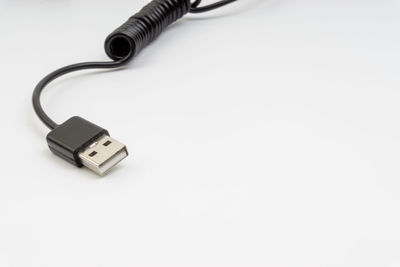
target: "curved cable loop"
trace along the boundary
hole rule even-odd
[[[190,0],[183,0],[179,2],[170,1],[165,4],[158,1],[154,1],[142,10],[143,13],[139,19],[134,19],[135,24],[133,28],[128,22],[128,29],[123,29],[138,38],[133,40],[140,44],[140,41],[146,37],[154,35],[154,30],[164,28],[173,22],[172,18],[177,19],[183,15],[183,11],[193,13],[202,13],[216,9],[237,1],[238,0],[221,0],[212,4],[200,7],[202,0],[196,0],[190,4]],[[33,106],[36,113],[40,119],[48,128],[53,129],[60,126],[50,118],[44,111],[40,101],[40,97],[43,89],[53,81],[58,78],[69,73],[89,69],[111,69],[121,67],[125,65],[135,56],[135,52],[139,52],[135,48],[125,57],[122,59],[114,58],[116,61],[102,62],[87,62],[70,65],[59,69],[49,74],[40,81],[34,90],[32,98]],[[173,9],[176,3],[181,4],[176,6],[176,10]],[[153,38],[144,41],[150,42]],[[157,33],[158,34],[162,33],[160,29]],[[128,46],[133,44],[129,43]]]
[[[206,12],[219,8],[237,1],[238,0],[222,0],[218,2],[208,5],[200,7],[199,6],[202,1],[203,0],[196,0],[192,5],[190,11],[190,13],[201,13]]]
[[[40,101],[40,97],[43,90],[46,86],[56,79],[69,73],[74,72],[81,70],[92,69],[110,69],[122,67],[126,64],[133,58],[131,54],[125,58],[119,61],[99,62],[87,62],[75,64],[70,65],[59,69],[51,73],[42,79],[35,88],[33,93],[32,100],[34,109],[36,113],[40,119],[49,129],[54,129],[59,125],[51,119],[44,111]]]

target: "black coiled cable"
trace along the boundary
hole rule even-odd
[[[179,19],[190,11],[191,5],[190,0],[154,0],[146,6],[138,13],[133,16],[124,24],[113,32],[106,40],[105,45],[105,49],[109,57],[115,60],[118,60],[125,57],[129,54],[137,55],[141,50],[157,37],[170,25]]]
[[[209,11],[237,1],[238,0],[223,0],[207,6],[199,7],[201,0],[197,0],[191,4],[191,0],[154,0],[144,7],[140,12],[133,16],[124,24],[107,37],[105,44],[105,48],[107,55],[114,61],[108,62],[87,62],[70,65],[55,71],[51,73],[41,80],[34,90],[32,99],[34,108],[36,113],[41,120],[48,128],[53,129],[58,126],[44,111],[40,102],[40,95],[44,88],[51,82],[59,77],[72,72],[87,69],[108,69],[121,67],[126,64],[145,47],[156,38],[170,25],[188,13],[200,13]]]

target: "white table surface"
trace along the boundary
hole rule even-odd
[[[0,186],[0,267],[202,266],[351,267],[400,267],[400,0],[242,0],[236,5],[203,15],[190,15],[173,26],[144,51],[124,70],[114,72],[90,71],[63,77],[45,91],[42,100],[46,110],[58,123],[78,114],[109,130],[112,136],[128,145],[130,156],[108,176],[99,178],[87,170],[75,168],[49,152],[44,138],[48,131],[33,113],[30,97],[34,86],[48,72],[67,64],[89,60],[107,60],[103,50],[103,42],[106,36],[148,1],[62,0],[0,0],[0,117],[1,121]]]

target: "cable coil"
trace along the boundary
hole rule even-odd
[[[154,0],[146,6],[138,13],[130,18],[126,23],[121,26],[108,36],[105,43],[105,50],[109,57],[114,60],[119,60],[131,54],[135,56],[145,47],[156,38],[170,25],[179,19],[190,11],[191,4],[190,0]]]

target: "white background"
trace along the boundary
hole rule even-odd
[[[400,0],[243,0],[239,3],[205,15],[190,15],[173,26],[137,57],[127,68],[120,71],[88,71],[60,79],[44,92],[42,100],[46,111],[59,123],[74,115],[79,115],[109,130],[112,136],[126,144],[132,154],[108,176],[101,178],[84,169],[78,169],[51,154],[45,142],[47,130],[33,113],[30,97],[34,86],[44,75],[61,66],[87,60],[107,60],[103,50],[103,42],[106,36],[148,1],[51,0],[0,0],[0,116],[1,120],[0,189],[0,267],[213,266],[327,267],[332,266],[400,266]]]

